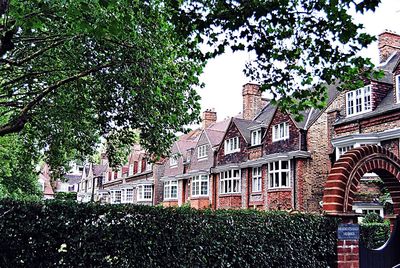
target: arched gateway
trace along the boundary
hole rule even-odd
[[[357,188],[363,175],[368,172],[374,172],[379,176],[390,193],[393,203],[394,213],[400,215],[400,160],[390,151],[378,145],[368,145],[353,149],[345,153],[334,165],[327,179],[324,190],[323,201],[323,208],[326,213],[333,215],[340,215],[352,212],[352,205]]]
[[[352,211],[353,202],[358,186],[363,175],[369,172],[374,172],[379,176],[390,193],[393,202],[394,214],[400,215],[400,160],[390,151],[378,145],[369,145],[353,149],[345,153],[334,165],[329,175],[325,185],[323,199],[323,209],[329,215],[338,216],[346,223],[357,223],[357,219]],[[398,217],[396,226],[388,241],[382,248],[375,250],[368,249],[361,245],[359,249],[359,240],[347,240],[340,237],[337,244],[338,264],[338,268],[351,267],[371,268],[380,267],[392,267],[397,266],[400,262],[400,256],[397,251],[400,247],[400,220]]]

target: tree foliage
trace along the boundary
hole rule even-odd
[[[350,10],[354,10],[361,13],[370,10],[374,11],[381,0],[366,0],[362,1],[342,0],[252,0],[245,1],[224,0],[188,0],[185,8],[180,12],[181,30],[186,33],[191,32],[197,40],[203,41],[211,47],[206,57],[213,57],[224,52],[226,48],[230,48],[234,51],[241,50],[253,53],[255,59],[248,62],[244,73],[253,80],[260,83],[263,89],[272,93],[283,109],[287,109],[294,114],[309,107],[322,108],[327,100],[325,85],[339,82],[341,89],[356,89],[362,85],[362,78],[373,76],[377,77],[382,74],[373,70],[373,65],[370,60],[357,56],[358,52],[376,39],[363,31],[363,26],[354,22]]]
[[[30,1],[16,1],[4,2],[0,23],[1,38],[0,47],[0,97],[1,117],[4,123],[0,125],[0,135],[20,132],[37,147],[45,151],[47,162],[53,167],[59,166],[68,159],[92,154],[101,136],[111,141],[117,139],[119,144],[131,144],[136,140],[135,129],[140,129],[140,140],[149,152],[159,154],[167,152],[176,132],[185,130],[183,126],[197,120],[199,111],[199,97],[193,87],[199,85],[198,77],[203,65],[194,55],[198,54],[196,46],[185,37],[178,34],[171,20],[172,8],[168,1],[158,0],[132,1],[128,0],[108,1],[104,0]]]

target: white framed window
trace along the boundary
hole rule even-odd
[[[117,174],[117,178],[121,178],[122,176],[122,169],[121,169],[119,170],[118,170]]]
[[[289,126],[288,122],[284,122],[273,126],[273,130],[272,137],[273,142],[276,141],[285,140],[289,138]]]
[[[129,167],[128,175],[130,176],[133,175],[134,167],[134,165],[132,164],[130,164]]]
[[[197,157],[198,159],[202,159],[207,157],[207,146],[206,144],[204,145],[198,146],[197,151]]]
[[[129,189],[125,189],[125,199],[126,203],[133,203],[133,189],[131,188],[127,188]]]
[[[152,185],[141,185],[137,187],[138,195],[137,200],[140,201],[151,201],[152,199],[152,193],[153,193],[152,189]]]
[[[240,151],[239,138],[240,137],[236,137],[229,139],[225,140],[224,149],[225,154],[229,154],[231,153],[238,152]]]
[[[337,157],[338,155],[337,159],[338,158],[348,151],[354,148],[354,146],[352,145],[347,145],[349,146],[338,147],[337,150]]]
[[[177,191],[178,185],[177,181],[166,181],[164,184],[164,200],[173,199],[177,199]]]
[[[251,146],[260,145],[261,143],[261,129],[257,130],[255,130],[251,132]]]
[[[289,160],[280,160],[273,162],[269,163],[269,172],[268,170],[269,178],[269,188],[280,188],[289,187],[290,185],[290,165]]]
[[[178,157],[175,153],[175,155],[172,155],[169,160],[170,162],[170,167],[176,167],[178,163]]]
[[[239,169],[233,169],[231,170],[225,171],[220,173],[220,192],[221,194],[240,193],[241,191],[241,173]]]
[[[151,171],[152,169],[152,163],[148,161],[146,163],[146,171]]]
[[[350,116],[359,114],[370,111],[372,110],[371,99],[371,86],[369,85],[362,88],[348,92],[346,94],[346,106],[347,116]]]
[[[395,79],[396,95],[397,103],[400,103],[400,74],[398,75],[397,76],[396,74]]]
[[[121,202],[121,190],[112,190],[111,193],[111,203],[116,204],[122,203]]]
[[[191,186],[192,192],[191,190],[192,196],[208,196],[209,182],[208,175],[197,175],[199,176],[194,176],[192,179]]]
[[[262,191],[262,174],[261,167],[253,167],[252,170],[252,192],[258,192]]]

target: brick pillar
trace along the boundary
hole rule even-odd
[[[359,268],[359,240],[338,240],[337,245],[337,258],[338,268]],[[356,214],[352,215],[341,215],[342,223],[349,224],[358,222]]]

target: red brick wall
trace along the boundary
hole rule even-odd
[[[232,123],[229,127],[226,134],[225,138],[222,142],[217,154],[217,165],[223,165],[229,163],[239,163],[247,161],[248,157],[247,150],[247,143],[243,137],[241,135],[238,129],[234,123]],[[227,140],[235,137],[239,137],[239,140],[240,152],[232,153],[225,155],[224,149],[225,143],[224,141]]]
[[[234,195],[220,195],[218,199],[218,209],[239,208],[243,207],[242,206],[242,198],[241,194],[236,194]]]
[[[296,151],[300,149],[300,137],[298,129],[288,114],[282,112],[277,110],[271,123],[267,130],[267,132],[264,143],[264,154],[282,153],[283,152]],[[277,141],[273,142],[272,139],[273,126],[285,122],[289,122],[289,138],[286,140]]]
[[[163,207],[177,207],[178,205],[178,201],[164,201],[163,203],[162,201]]]
[[[243,119],[252,120],[253,120],[256,115],[261,111],[263,103],[261,97],[261,92],[259,89],[259,85],[248,83],[243,86],[242,94],[243,98]]]
[[[374,81],[371,81],[372,89],[371,97],[372,99],[372,108],[373,110],[379,105],[382,100],[393,86],[390,84],[383,83],[379,83]]]
[[[400,156],[399,151],[399,139],[391,139],[393,140],[389,140],[383,141],[381,142],[381,146],[387,149],[393,153],[398,157]]]
[[[268,195],[268,209],[271,210],[287,210],[292,209],[292,191],[290,190],[269,190]]]
[[[251,160],[257,159],[261,157],[262,155],[262,146],[255,146],[257,147],[252,147],[248,148],[248,159]]]
[[[210,201],[207,196],[206,198],[193,198],[190,200],[190,204],[192,208],[199,209],[209,208],[211,203],[210,202]]]

